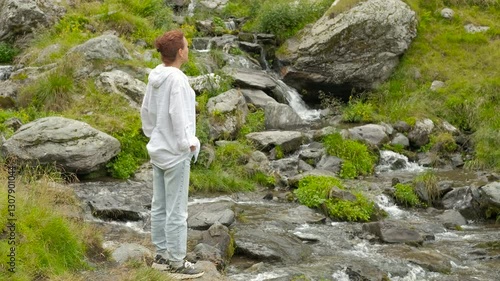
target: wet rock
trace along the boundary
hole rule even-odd
[[[234,249],[233,248],[232,239],[229,233],[229,229],[225,226],[218,222],[215,222],[207,231],[203,231],[201,239],[199,242],[204,245],[212,247],[218,251],[210,251],[207,247],[203,246],[203,254],[197,255],[197,257],[201,257],[207,254],[213,258],[200,258],[203,260],[209,260],[215,263],[219,269],[224,268],[231,257],[230,255],[233,253]],[[195,251],[197,253],[196,248]]]
[[[323,155],[323,156],[319,162],[317,163],[316,168],[323,170],[330,171],[336,174],[338,174],[340,171],[343,160],[337,157],[333,156]]]
[[[272,161],[269,163],[270,169],[276,173],[276,175],[286,181],[289,177],[292,177],[298,174],[298,168],[299,160],[300,159],[292,157],[294,158],[288,158]]]
[[[406,243],[415,245],[416,244],[422,244],[424,240],[420,233],[407,227],[402,225],[397,222],[379,221],[380,222],[367,223],[363,224],[362,228],[363,230],[375,235],[383,242],[390,243]]]
[[[447,273],[451,272],[451,261],[458,262],[454,258],[431,249],[427,250],[418,250],[413,248],[402,256],[409,261],[419,265],[424,268],[430,271],[443,273]]]
[[[467,224],[467,223],[464,217],[458,211],[454,210],[445,210],[441,215],[437,216],[437,217],[443,224],[446,228],[451,229],[456,229],[456,228]]]
[[[489,218],[496,219],[496,216],[500,216],[500,181],[495,181],[497,182],[492,182],[485,185],[479,188],[478,191],[479,195],[477,199],[478,203],[479,203],[479,207],[486,217]]]
[[[143,182],[138,182],[129,181],[125,182],[99,182],[77,183],[69,185],[75,190],[77,197],[89,207],[93,216],[106,220],[129,221],[138,221],[145,218],[145,214],[149,212],[152,196],[152,188]]]
[[[298,263],[311,254],[311,249],[294,235],[286,233],[274,233],[259,229],[255,229],[251,227],[244,227],[242,226],[237,228],[235,235],[236,249],[236,253],[259,260],[271,262],[284,262],[288,263],[293,262]]]
[[[198,230],[206,230],[208,229],[217,222],[228,227],[235,222],[235,214],[232,210],[233,202],[218,202],[214,203],[194,204],[189,206],[188,227]]]
[[[458,187],[444,195],[441,201],[443,208],[448,209],[454,209],[460,212],[464,218],[471,220],[475,220],[481,217],[481,212],[478,205],[480,205],[475,201],[479,196],[477,189],[472,187]]]

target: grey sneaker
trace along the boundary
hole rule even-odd
[[[167,260],[161,256],[162,255],[157,254],[152,264],[152,268],[155,269],[162,271],[166,271],[170,270],[170,266]]]
[[[204,273],[204,271],[195,268],[192,263],[189,262],[184,260],[182,265],[179,267],[174,267],[170,265],[169,275],[174,278],[176,278],[180,280],[197,278],[202,276]]]

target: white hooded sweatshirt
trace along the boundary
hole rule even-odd
[[[200,148],[200,143],[196,135],[195,94],[189,83],[187,76],[178,68],[166,66],[161,64],[151,71],[148,78],[148,82],[141,109],[142,128],[144,133],[150,140],[147,145],[147,149],[151,159],[151,163],[164,170],[172,167],[193,155],[196,161]],[[195,146],[196,150],[192,153],[189,146]]]

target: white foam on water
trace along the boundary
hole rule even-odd
[[[420,172],[425,170],[426,168],[416,163],[409,161],[407,157],[401,154],[388,150],[380,150],[380,158],[379,165],[375,169],[376,173],[388,172],[396,170],[401,171],[416,172]]]
[[[337,281],[350,281],[350,279],[347,273],[345,267],[344,269],[336,271],[332,274],[332,278]]]
[[[380,208],[387,212],[390,218],[406,218],[414,216],[410,213],[406,211],[401,209],[395,204],[392,201],[389,197],[383,194],[376,196],[376,202]]]
[[[429,278],[435,278],[439,276],[439,274],[430,272],[426,272],[423,268],[417,265],[411,264],[407,264],[410,269],[407,275],[403,276],[404,277],[395,276],[393,277],[389,272],[389,277],[391,281],[425,281],[432,280]]]

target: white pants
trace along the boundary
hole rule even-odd
[[[187,209],[190,167],[190,159],[186,159],[175,166],[166,170],[163,170],[153,165],[153,194],[151,210],[151,239],[156,248],[156,253],[161,255],[174,263],[182,262],[186,255],[187,241],[187,221],[188,213]]]

